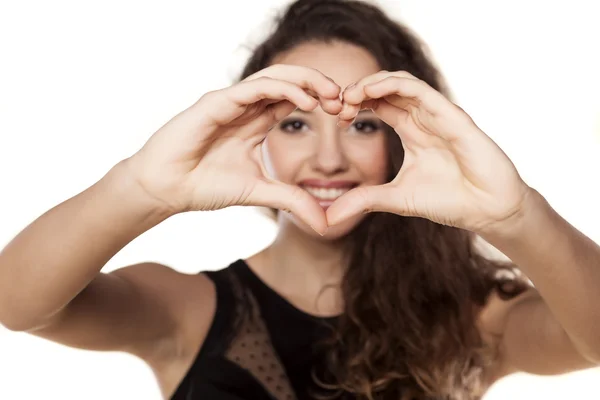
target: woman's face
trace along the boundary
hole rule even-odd
[[[350,128],[337,128],[337,116],[328,114],[319,107],[312,112],[294,111],[269,132],[264,149],[264,158],[266,166],[273,178],[288,184],[299,186],[314,196],[325,210],[336,198],[354,187],[383,184],[387,181],[388,161],[384,125],[371,110],[362,110]],[[378,72],[380,68],[371,54],[362,48],[350,44],[334,42],[330,44],[320,43],[307,43],[298,46],[276,58],[273,63],[305,66],[316,69],[335,81],[342,89],[368,75]],[[336,239],[350,232],[365,216],[360,215],[330,228],[324,238]],[[288,213],[279,213],[279,223],[284,225],[292,223],[308,234],[321,237],[309,227]]]

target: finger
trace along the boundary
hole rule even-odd
[[[333,99],[328,99],[320,97],[319,100],[320,107],[327,113],[331,115],[338,115],[342,109],[342,103],[340,99],[339,98]]]
[[[343,107],[338,116],[341,124],[337,124],[341,126],[343,125],[351,124],[353,119],[356,117],[361,108],[361,104],[350,104],[344,102]]]
[[[429,115],[428,119],[437,118],[443,115],[444,127],[435,132],[429,132],[449,143],[455,144],[463,137],[465,132],[476,132],[480,131],[470,116],[461,108],[425,82],[402,78],[388,77],[381,81],[365,86],[364,91],[369,98],[380,98],[398,109],[403,109],[413,114],[417,109],[425,111]],[[413,118],[413,123],[422,123],[417,118]],[[420,125],[422,131],[428,130]]]
[[[327,231],[327,221],[323,209],[315,199],[310,194],[299,187],[276,182],[259,180],[248,199],[252,205],[276,208],[286,212],[290,212],[303,222],[322,235]]]
[[[375,102],[372,101],[370,108],[378,118],[386,124],[393,128],[400,138],[405,151],[413,149],[417,147],[423,148],[425,145],[422,137],[417,136],[414,130],[408,128],[407,121],[410,117],[409,113],[405,110],[396,107],[388,102],[387,99],[380,99]]]
[[[318,100],[320,107],[326,112],[331,115],[338,115],[342,108],[342,101],[338,98],[333,99],[329,99],[322,97],[315,93],[311,90],[307,90],[308,94]],[[272,104],[277,102],[277,100],[265,100],[265,104]]]
[[[411,74],[405,71],[400,71],[390,72],[384,70],[363,78],[355,83],[349,86],[343,91],[342,96],[344,102],[350,104],[358,105],[368,97],[364,92],[364,87],[371,84],[381,81],[389,77],[395,77],[415,80],[420,81]]]
[[[372,106],[370,108],[375,114],[381,120],[388,125],[394,128],[401,126],[404,120],[408,117],[408,113],[406,110],[400,109],[391,104],[385,99],[380,99],[376,102],[371,102]]]
[[[380,100],[378,99],[371,99],[362,102],[360,108],[361,110],[365,109],[369,109],[372,110],[377,107],[377,105]]]
[[[316,69],[301,66],[293,65],[275,64],[247,77],[244,81],[254,80],[263,77],[267,77],[292,83],[304,89],[311,90],[319,96],[325,99],[339,99],[341,88],[331,79]]]
[[[304,89],[311,95],[318,99],[321,107],[324,111],[332,115],[337,115],[343,106],[339,96],[341,89],[332,79],[315,69],[302,66],[278,64],[266,68],[248,77],[244,80],[253,80],[262,77],[268,77],[293,83]]]
[[[280,102],[268,105],[264,113],[253,121],[247,124],[244,129],[252,127],[248,131],[248,135],[239,135],[242,137],[252,137],[258,135],[266,136],[269,131],[279,122],[296,110],[297,108],[295,104],[286,100]]]
[[[339,119],[337,123],[337,126],[343,129],[347,129],[348,128],[354,123],[354,119],[348,120],[343,120]]]
[[[264,141],[254,148],[252,157],[259,166],[263,175],[265,180],[261,181],[257,189],[250,197],[253,202],[264,203],[259,205],[277,208],[286,212],[292,212],[298,218],[317,232],[323,235],[327,229],[327,225],[325,215],[321,206],[317,203],[315,199],[305,191],[297,187],[281,183],[273,178],[265,163],[264,152],[266,152],[266,147]]]
[[[418,80],[412,75],[405,71],[390,72],[385,70],[365,77],[357,82],[352,84],[345,88],[342,94],[343,104],[343,108],[338,116],[340,121],[339,126],[343,126],[345,127],[351,125],[360,110],[366,108],[362,104],[370,101],[370,97],[364,91],[365,86],[378,82],[388,77],[403,77],[409,79],[413,79]]]
[[[268,111],[271,118],[269,122],[269,129],[275,124],[282,120],[290,114],[297,109],[296,105],[288,101],[283,101],[278,103],[268,106]]]
[[[297,109],[297,106],[293,103],[287,100],[276,102],[267,106],[263,113],[245,124],[237,130],[236,136],[249,140],[251,144],[262,142],[270,130],[280,121]]]
[[[406,109],[409,105],[421,107],[431,113],[434,114],[442,109],[449,101],[440,93],[422,81],[409,78],[395,77],[388,77],[380,81],[364,86],[364,94],[369,98],[379,98],[396,95],[394,99],[389,99],[395,106]]]
[[[242,114],[248,106],[264,99],[277,100],[287,100],[295,105],[299,108],[305,111],[312,111],[317,107],[318,103],[314,98],[307,94],[304,90],[293,83],[262,77],[252,81],[239,83],[228,88],[212,93],[204,99],[203,106],[206,109],[205,114],[211,122],[221,125],[227,124]]]
[[[344,103],[344,107],[355,107],[357,111],[352,111],[350,117],[344,118],[343,114],[348,112],[347,110],[343,110],[338,117],[339,117],[337,124],[337,126],[343,128],[347,128],[352,125],[357,117],[361,110],[373,110],[377,107],[377,103],[382,100],[376,99],[372,99],[370,100],[366,100],[357,106],[351,106],[347,104],[349,103]]]
[[[327,223],[330,227],[336,225],[354,216],[376,211],[393,212],[394,204],[391,193],[388,185],[380,185],[378,186],[360,187],[352,189],[338,198],[334,202],[326,211]]]

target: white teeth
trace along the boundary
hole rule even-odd
[[[334,200],[350,190],[350,188],[328,188],[314,187],[304,186],[305,190],[318,199],[325,200]]]

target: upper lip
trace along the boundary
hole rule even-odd
[[[327,188],[344,188],[357,186],[359,183],[355,181],[344,181],[340,180],[336,181],[330,181],[315,179],[308,179],[300,182],[299,181],[299,185],[314,187]]]

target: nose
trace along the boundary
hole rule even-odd
[[[349,165],[343,146],[342,137],[340,133],[341,128],[336,127],[336,119],[332,119],[322,126],[315,142],[315,147],[312,159],[312,165],[313,169],[325,175],[332,175],[346,171]]]

